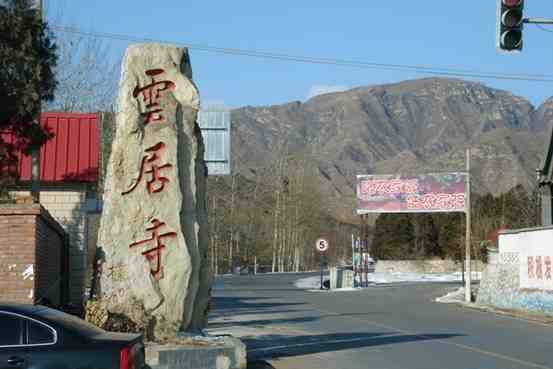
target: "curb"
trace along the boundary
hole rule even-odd
[[[491,313],[504,316],[513,317],[521,320],[549,325],[553,326],[553,316],[549,315],[532,312],[528,312],[520,310],[510,310],[497,308],[485,305],[481,305],[474,303],[468,303],[459,301],[454,303],[455,305],[469,309],[478,311]]]

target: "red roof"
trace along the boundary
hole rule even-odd
[[[100,117],[100,113],[74,113],[49,112],[41,114],[41,124],[47,128],[54,135],[41,149],[40,172],[40,180],[47,182],[93,182],[98,180],[99,156],[99,141],[98,122]],[[18,152],[18,170],[21,180],[28,181],[31,177],[31,158]],[[15,138],[10,134],[3,134],[3,139],[12,144]]]
[[[502,224],[498,229],[490,233],[489,237],[488,235],[488,240],[495,244],[497,244],[499,233],[509,228],[508,227],[508,226],[504,224]]]

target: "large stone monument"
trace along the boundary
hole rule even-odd
[[[129,46],[124,58],[116,119],[116,132],[108,165],[104,196],[104,204],[98,244],[103,254],[100,281],[100,300],[109,312],[141,324],[145,322],[153,326],[156,337],[171,335],[179,331],[194,331],[205,327],[209,299],[210,279],[206,259],[207,246],[206,169],[203,159],[203,145],[200,130],[196,121],[199,104],[198,91],[192,80],[190,60],[186,49],[158,44],[141,44]]]

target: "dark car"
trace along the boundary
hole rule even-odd
[[[107,332],[79,318],[53,309],[38,305],[10,304],[0,304],[0,369],[143,369],[145,365],[144,345],[140,334],[128,334]]]

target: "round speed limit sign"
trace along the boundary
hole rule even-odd
[[[329,246],[328,240],[321,238],[316,241],[316,250],[321,253],[327,251]]]

